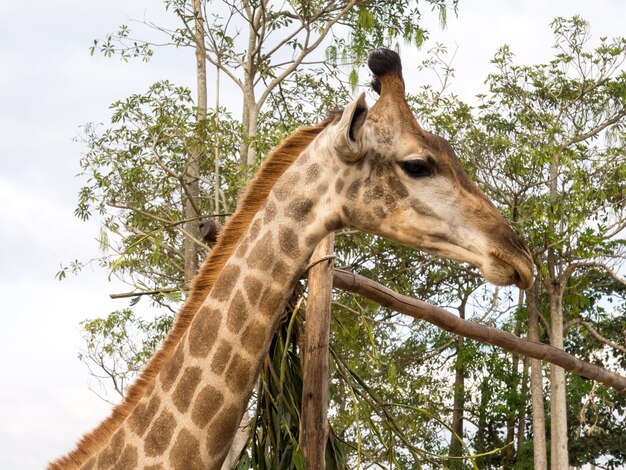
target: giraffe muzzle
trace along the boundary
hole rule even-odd
[[[523,290],[530,288],[534,282],[533,265],[532,259],[527,249],[520,252],[507,253],[497,250],[490,253],[489,260],[481,267],[484,277],[490,282],[497,285],[514,285]]]

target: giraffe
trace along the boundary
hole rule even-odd
[[[245,193],[238,208],[221,233],[217,244],[203,265],[171,332],[113,414],[91,433],[85,436],[74,451],[50,464],[49,469],[220,469],[242,416],[281,313],[316,244],[330,232],[350,226],[440,256],[475,265],[487,280],[498,285],[516,285],[524,290],[532,284],[532,261],[527,247],[491,202],[467,176],[447,141],[422,129],[407,104],[400,57],[393,51],[382,49],[371,52],[368,64],[375,77],[373,85],[380,98],[369,110],[363,93],[339,112],[316,126],[297,130],[270,155]]]

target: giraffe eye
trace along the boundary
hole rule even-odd
[[[414,178],[427,177],[432,175],[432,171],[431,167],[428,162],[422,159],[415,159],[413,160],[408,160],[400,162],[400,165],[402,168],[409,176]]]

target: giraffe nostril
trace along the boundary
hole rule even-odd
[[[514,261],[512,265],[514,272],[514,278],[513,282],[519,289],[525,290],[531,287],[534,282],[533,265],[532,259],[528,256]]]

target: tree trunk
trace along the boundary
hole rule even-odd
[[[543,386],[542,368],[541,361],[537,359],[530,359],[531,377],[532,415],[534,458],[534,470],[547,470],[547,452],[545,430],[545,414],[544,409]],[[527,292],[526,299],[528,310],[528,340],[539,342],[538,290],[540,287],[537,279],[535,283]]]
[[[249,139],[248,138],[250,125],[249,124],[249,100],[244,93],[244,97],[242,113],[242,140],[240,146],[240,154],[239,163],[242,168],[247,168],[247,159],[249,143]]]
[[[523,399],[519,409],[517,434],[516,439],[517,459],[515,460],[519,461],[521,450],[524,443],[526,424],[526,411],[525,398],[528,393],[528,383],[529,361],[529,357],[524,357],[523,362],[523,368],[521,388],[521,395]]]
[[[464,337],[458,336],[456,342],[455,375],[454,388],[453,409],[451,429],[458,437],[451,433],[451,440],[449,448],[449,455],[453,457],[461,457],[463,450],[463,446],[459,439],[463,438],[464,420],[463,416],[465,402],[464,398],[465,384],[464,382],[466,370],[463,354]],[[463,461],[459,459],[450,459],[449,464],[449,469],[459,469],[463,468]],[[466,297],[459,308],[459,314],[462,319],[465,319],[465,313]]]
[[[258,119],[259,112],[255,102],[249,109],[249,127],[248,134],[249,144],[247,150],[246,158],[247,158],[246,164],[248,168],[252,167],[256,162],[257,155],[256,150],[256,144],[255,140],[257,135]]]
[[[553,364],[550,365],[551,389],[550,411],[551,417],[551,468],[558,469],[569,469],[567,423],[566,390],[566,382],[564,369]],[[564,345],[562,293],[560,288],[554,287],[549,294],[550,298],[551,322],[551,345],[562,350]]]
[[[551,469],[569,469],[567,425],[566,389],[565,370],[551,363],[550,369],[551,397],[550,401],[551,427]],[[564,343],[563,308],[562,303],[563,287],[560,283],[560,277],[556,249],[551,239],[547,252],[547,264],[548,276],[545,283],[546,290],[549,298],[551,319],[550,330],[550,345],[562,350]],[[550,162],[550,197],[551,213],[550,218],[552,237],[556,238],[557,228],[561,223],[560,211],[558,203],[559,197],[559,178],[560,152],[557,151]]]
[[[300,427],[299,445],[305,454],[307,470],[325,470],[325,454],[328,432],[327,414],[328,398],[328,368],[330,321],[330,302],[333,283],[333,267],[331,259],[316,264],[310,269],[308,279],[308,297],[306,313],[305,345],[303,352],[303,372],[302,413]],[[312,256],[312,261],[332,255],[334,244],[334,234],[331,233],[319,243]]]
[[[183,245],[184,257],[184,281],[187,287],[195,275],[198,267],[198,247],[196,240],[200,239],[199,220],[199,168],[203,151],[202,136],[198,135],[197,141],[193,143],[189,151],[189,156],[183,181],[185,201],[185,232]],[[204,24],[200,0],[193,0],[193,8],[195,19],[196,51],[197,81],[197,110],[196,121],[199,126],[198,133],[202,128],[201,123],[206,119],[207,99],[206,74],[206,57],[204,45]]]
[[[516,420],[519,416],[519,410],[511,408],[507,421],[506,443],[508,446],[503,453],[503,462],[506,468],[512,468],[516,460],[515,451],[515,445],[510,445],[514,442],[516,435]],[[519,382],[518,378],[520,377],[519,368],[520,357],[517,353],[512,353],[511,371],[512,375],[512,379],[509,385],[509,396],[512,397],[519,393],[517,387]],[[519,337],[521,333],[521,320],[519,314],[515,322],[514,334]],[[518,311],[522,307],[524,299],[523,291],[520,290],[518,300]]]
[[[255,18],[254,13],[247,0],[244,4],[245,13],[248,21],[248,45],[245,63],[243,69],[244,74],[243,83],[243,98],[242,129],[242,142],[240,148],[240,165],[244,168],[248,168],[254,164],[256,157],[254,150],[253,140],[256,136],[258,121],[258,110],[255,95],[254,83],[257,71],[257,58],[254,53],[257,46],[257,41],[258,37],[257,30],[259,18]]]
[[[221,141],[220,104],[220,82],[221,76],[219,67],[216,67],[216,83],[215,106],[215,133],[214,156],[214,183],[213,214],[220,214],[220,194],[221,190],[220,179],[220,164],[221,156],[220,151]],[[220,62],[220,58],[218,56],[218,63]]]
[[[482,453],[491,449],[487,449],[487,443],[489,438],[488,434],[487,411],[489,400],[489,392],[488,379],[484,377],[479,387],[480,395],[480,401],[478,409],[478,419],[476,435],[476,453]]]

